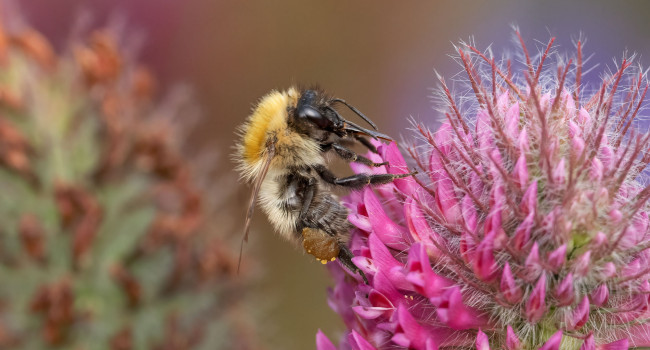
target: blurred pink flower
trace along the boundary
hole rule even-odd
[[[457,49],[474,99],[474,117],[467,117],[467,99],[455,99],[442,78],[441,95],[446,103],[446,120],[435,133],[417,125],[423,144],[408,148],[421,173],[418,178],[406,178],[349,195],[346,200],[350,221],[357,227],[350,243],[356,265],[368,276],[369,285],[332,263],[329,267],[336,283],[329,296],[330,306],[341,315],[349,331],[338,347],[342,349],[538,349],[621,349],[650,345],[649,306],[650,239],[647,234],[650,188],[643,185],[643,172],[650,160],[649,135],[641,135],[632,127],[642,107],[648,87],[643,73],[624,59],[615,73],[606,76],[593,93],[582,87],[582,51],[578,42],[576,59],[558,63],[551,73],[542,68],[552,48],[552,39],[544,52],[531,58],[522,40],[524,74],[513,74],[509,59],[503,66],[470,45]],[[355,172],[406,173],[410,171],[396,144],[378,145],[378,154],[367,155],[377,163],[388,161],[389,165],[372,169],[353,163]],[[324,334],[319,332],[317,340],[319,350],[336,349]]]

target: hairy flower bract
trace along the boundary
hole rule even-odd
[[[644,73],[628,59],[624,59],[592,89],[583,83],[582,43],[578,42],[576,56],[570,59],[553,54],[553,40],[536,56],[531,56],[520,35],[522,70],[507,58],[500,63],[467,43],[458,46],[458,62],[464,67],[468,94],[458,96],[441,77],[442,113],[445,119],[435,132],[416,124],[418,139],[407,150],[420,175],[352,194],[346,198],[350,221],[357,227],[350,242],[355,264],[368,276],[369,285],[332,263],[330,269],[335,281],[329,300],[331,307],[340,314],[349,330],[338,347],[345,349],[577,349],[625,349],[650,345],[648,327],[649,267],[648,206],[650,187],[644,187],[644,172],[650,159],[648,136],[637,130],[648,86]],[[411,171],[395,143],[378,146],[378,154],[368,154],[377,163],[386,161],[391,165],[373,169],[353,164],[355,172],[404,173]],[[319,350],[336,349],[332,342],[320,331],[316,339]]]

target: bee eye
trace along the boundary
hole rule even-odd
[[[305,118],[315,124],[320,128],[324,129],[332,126],[332,122],[329,119],[314,108],[310,106],[302,106],[297,112],[299,118]]]

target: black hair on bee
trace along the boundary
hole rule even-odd
[[[330,97],[318,88],[300,89],[293,87],[283,91],[273,91],[262,98],[240,130],[241,140],[237,147],[238,168],[243,178],[254,186],[249,205],[242,244],[247,240],[254,208],[257,200],[278,233],[290,241],[302,243],[306,252],[314,256],[323,263],[339,259],[346,268],[361,275],[365,282],[367,278],[352,261],[353,255],[347,245],[352,225],[347,221],[348,211],[331,190],[335,186],[357,189],[370,185],[390,183],[395,179],[410,176],[414,174],[358,174],[346,177],[338,177],[328,169],[324,154],[330,152],[349,162],[357,162],[373,167],[381,166],[388,163],[375,163],[349,149],[347,145],[359,143],[374,152],[378,152],[368,138],[390,141],[390,137],[378,132],[374,123],[357,109],[341,99]],[[371,126],[371,131],[343,118],[335,108],[336,105],[347,107]]]

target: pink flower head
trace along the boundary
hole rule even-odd
[[[418,124],[422,144],[409,148],[412,163],[419,167],[420,175],[352,194],[345,201],[351,210],[350,221],[357,227],[350,242],[355,264],[368,276],[369,286],[336,265],[329,265],[336,284],[330,294],[330,304],[343,318],[350,332],[340,348],[369,349],[572,349],[623,349],[650,346],[650,284],[648,280],[650,262],[648,222],[650,187],[644,187],[644,171],[650,160],[650,136],[640,134],[633,126],[643,106],[648,87],[644,74],[626,59],[592,91],[582,84],[582,50],[578,42],[576,59],[550,64],[551,41],[544,52],[532,58],[522,40],[523,69],[514,68],[509,59],[499,65],[490,55],[464,44],[458,50],[458,59],[468,75],[467,89],[475,98],[473,109],[460,103],[441,78],[441,94],[446,104],[445,121],[435,133]],[[407,164],[395,144],[377,144],[378,153],[367,155],[377,162],[387,161],[389,165],[372,169],[376,173],[406,173]],[[319,332],[318,349],[331,350],[333,345]],[[357,165],[356,171],[370,171]]]

